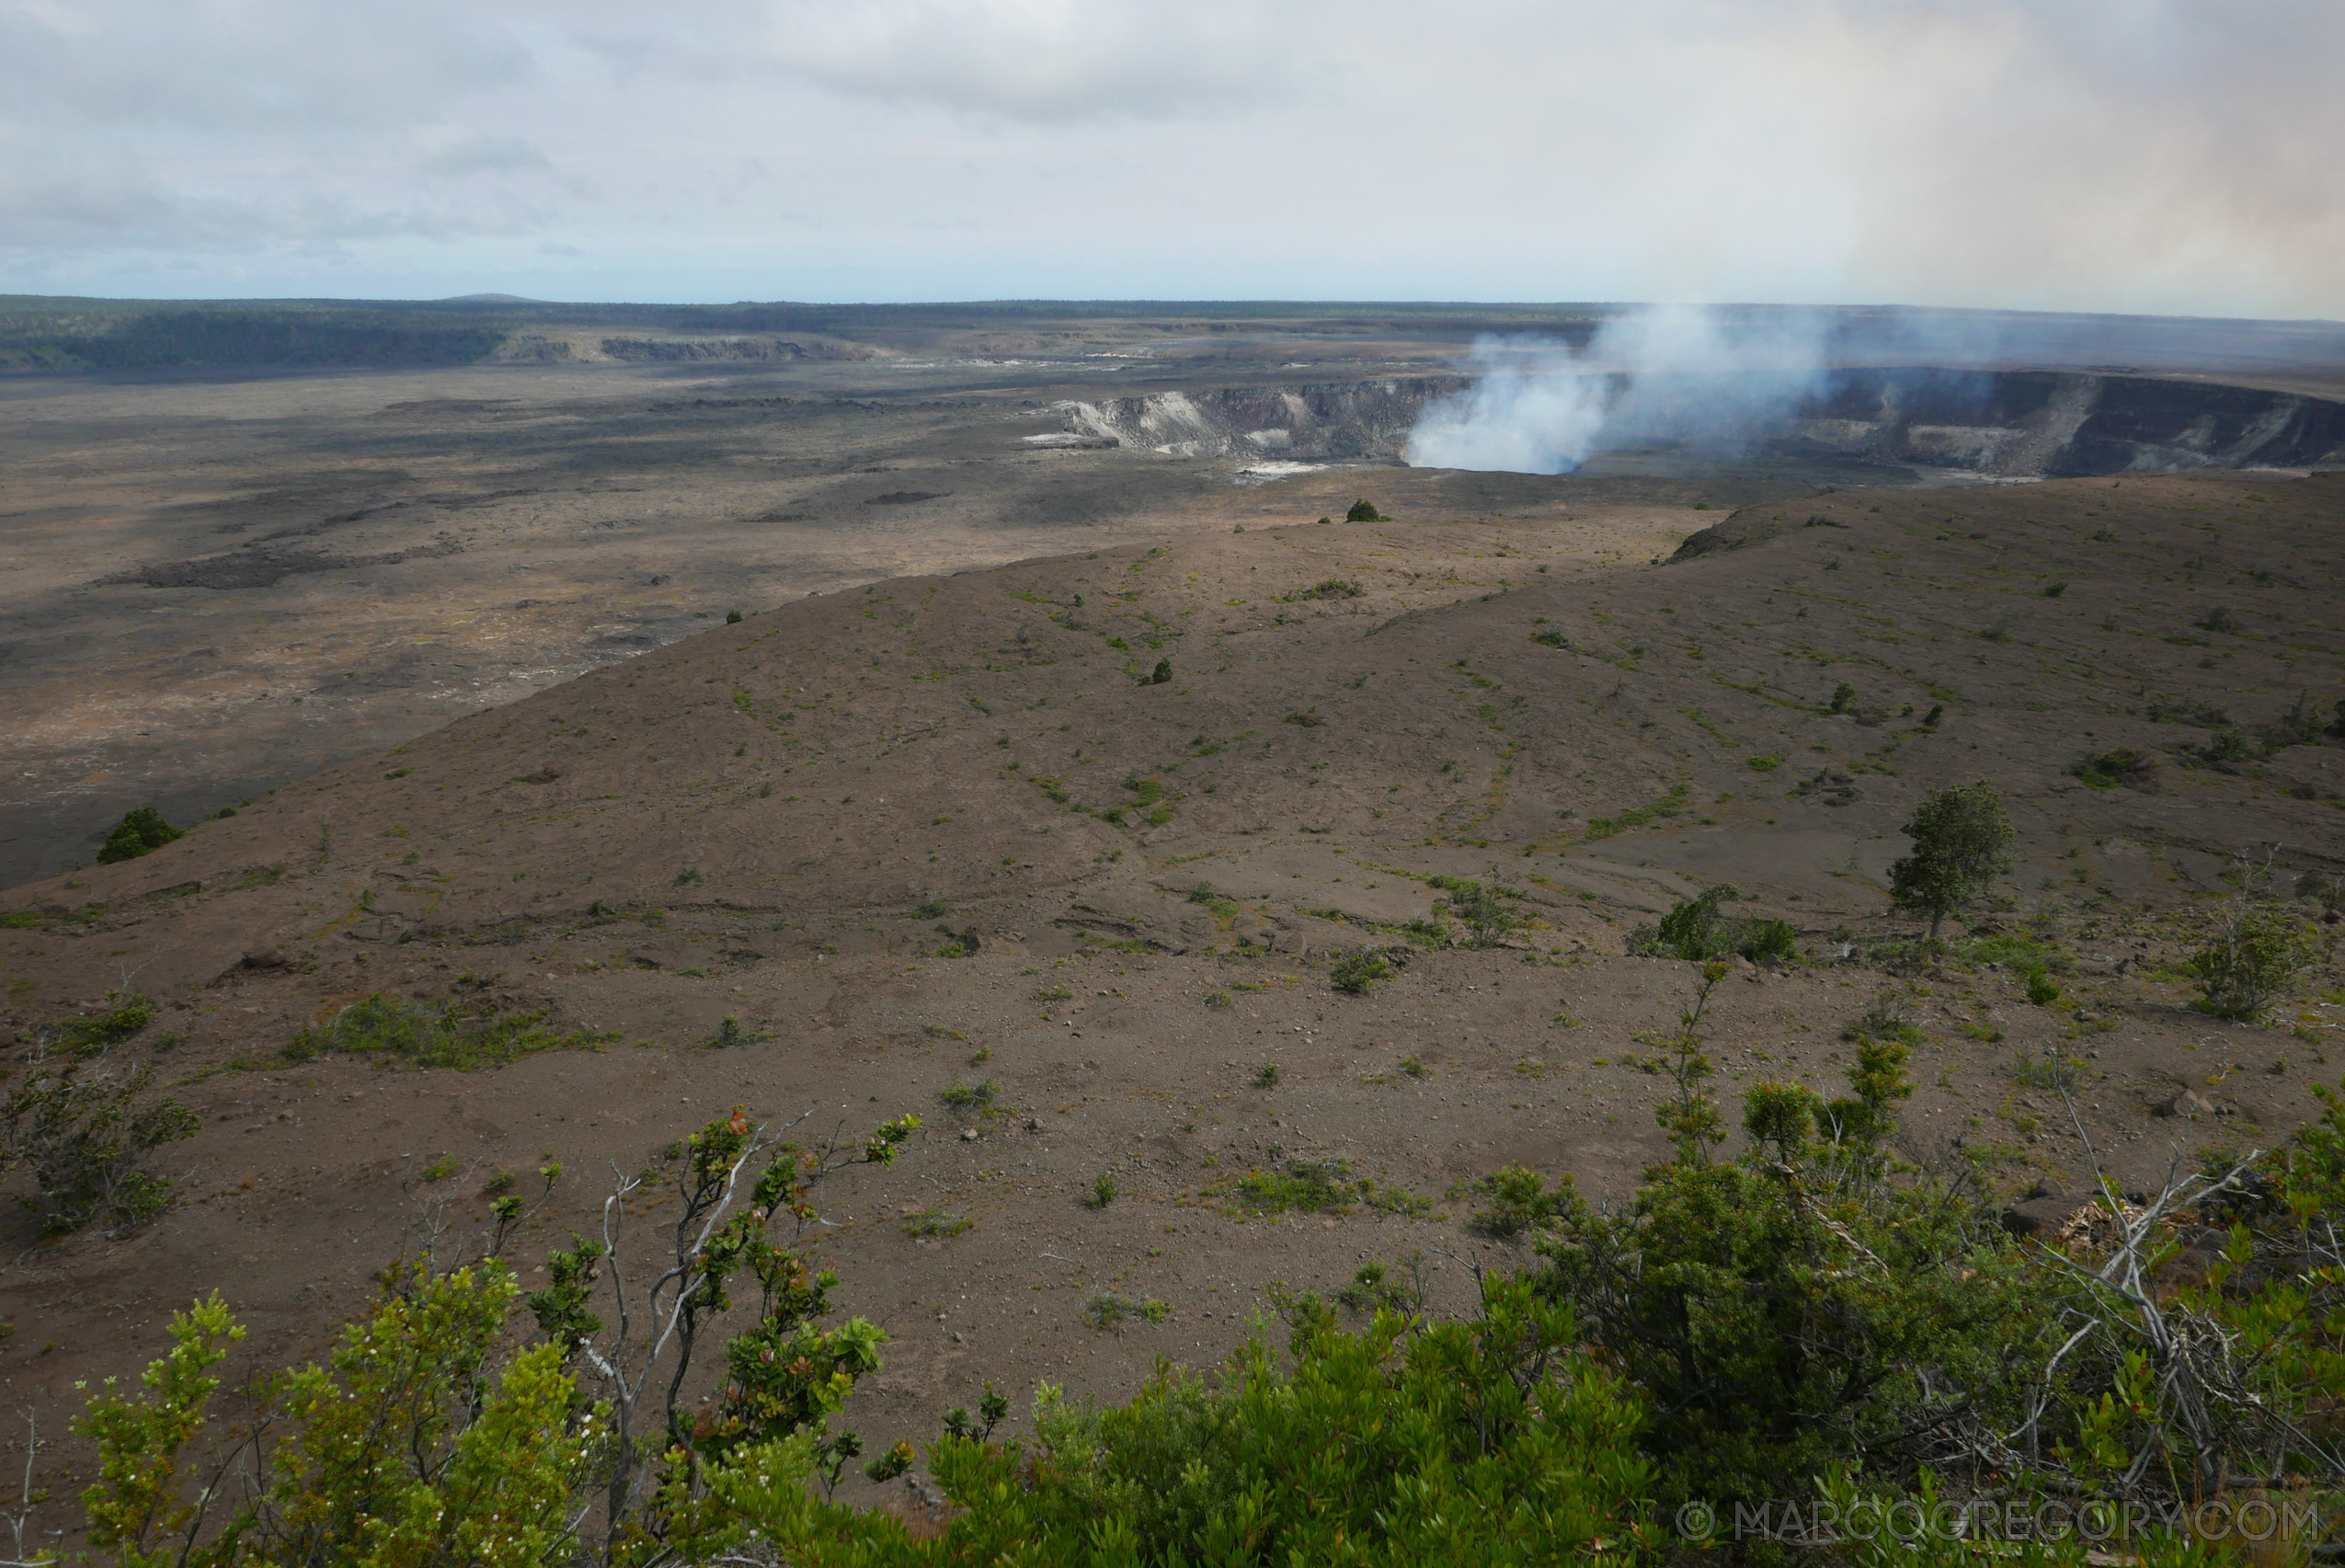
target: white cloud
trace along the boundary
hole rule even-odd
[[[966,297],[978,294],[1880,300],[2240,314],[2345,315],[2345,216],[2333,169],[2345,138],[2345,7],[2322,0],[1462,0],[1436,8],[1414,0],[0,0],[0,287],[109,287],[215,251],[241,258],[209,275],[249,292],[453,292],[507,267],[512,292],[579,297]]]

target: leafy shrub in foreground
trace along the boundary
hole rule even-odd
[[[1493,1278],[1476,1320],[1411,1329],[1408,1320],[1385,1313],[1356,1335],[1315,1318],[1296,1330],[1291,1371],[1259,1339],[1238,1352],[1215,1387],[1189,1370],[1165,1368],[1126,1406],[1077,1405],[1046,1384],[1035,1401],[1034,1439],[998,1446],[949,1437],[931,1448],[932,1469],[950,1499],[967,1510],[936,1543],[895,1540],[865,1558],[815,1556],[822,1563],[1031,1563],[1042,1568],[1116,1563],[1524,1563],[1601,1561],[1636,1568],[1656,1560],[1660,1536],[1647,1500],[1653,1473],[1632,1441],[1642,1413],[1632,1390],[1573,1350],[1573,1319],[1516,1281]]]

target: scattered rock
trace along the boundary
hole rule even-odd
[[[2076,1210],[2076,1205],[2057,1194],[2028,1198],[2006,1207],[1998,1218],[2002,1228],[2013,1237],[2022,1239],[2041,1235],[2049,1240]]]
[[[962,1128],[959,1135],[960,1139],[964,1141],[978,1141],[981,1134],[974,1127]]]
[[[2194,1090],[2184,1089],[2167,1101],[2162,1102],[2154,1107],[2155,1114],[2160,1117],[2191,1116],[2219,1114],[2215,1104]]]
[[[292,961],[289,956],[274,946],[266,946],[246,952],[242,961],[246,967],[255,969],[275,969],[290,967]]]

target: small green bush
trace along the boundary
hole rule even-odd
[[[74,1015],[62,1020],[50,1031],[52,1041],[76,1055],[86,1055],[129,1039],[151,1023],[155,1013],[152,1001],[139,991],[113,992],[108,1000],[113,1004],[104,1013],[95,1015]]]
[[[1172,1308],[1164,1301],[1152,1299],[1137,1300],[1114,1293],[1106,1293],[1093,1299],[1083,1310],[1083,1321],[1095,1329],[1119,1332],[1124,1323],[1136,1319],[1152,1325],[1160,1325],[1172,1317]]]
[[[1359,1185],[1350,1174],[1350,1161],[1340,1157],[1326,1160],[1294,1160],[1270,1171],[1253,1170],[1207,1190],[1234,1212],[1261,1216],[1290,1211],[1346,1213]]]
[[[741,1047],[761,1043],[765,1036],[742,1026],[734,1015],[725,1015],[717,1027],[704,1043],[710,1049],[726,1049]]]
[[[1483,881],[1443,877],[1437,884],[1447,888],[1448,908],[1465,924],[1468,946],[1489,947],[1502,944],[1507,935],[1522,923],[1509,903],[1520,897],[1493,867]]]
[[[149,1221],[168,1207],[173,1196],[173,1181],[146,1168],[150,1158],[162,1145],[193,1137],[200,1124],[196,1115],[173,1098],[139,1104],[156,1074],[152,1064],[120,1073],[81,1053],[57,1063],[41,1051],[0,1103],[0,1162],[29,1168],[37,1195],[25,1200],[50,1234],[64,1234],[95,1223],[112,1231]]]
[[[1001,1087],[996,1081],[985,1080],[974,1084],[955,1082],[940,1091],[939,1098],[944,1105],[956,1112],[983,1111],[990,1107],[1001,1092]]]
[[[1395,972],[1392,964],[1374,949],[1361,947],[1349,950],[1338,956],[1331,967],[1331,982],[1334,990],[1352,995],[1365,994],[1376,984],[1390,979]]]
[[[1688,899],[1679,900],[1656,926],[1639,927],[1630,934],[1630,951],[1699,962],[1737,956],[1753,962],[1797,963],[1801,956],[1796,930],[1786,920],[1729,916],[1722,910],[1723,902],[1741,898],[1740,891],[1729,884],[1719,884]]]
[[[726,624],[737,624],[741,623],[745,618],[742,612],[737,609],[726,612]]]
[[[1366,590],[1359,583],[1346,579],[1325,578],[1306,589],[1298,589],[1280,597],[1280,602],[1294,602],[1315,600],[1328,600],[1364,597]]]
[[[1554,1191],[1548,1191],[1544,1179],[1537,1173],[1520,1164],[1508,1164],[1470,1185],[1468,1192],[1489,1201],[1470,1218],[1467,1227],[1471,1233],[1493,1240],[1515,1241],[1542,1230],[1557,1217],[1570,1212],[1577,1198],[1568,1175]]]
[[[546,1011],[500,1013],[492,1007],[454,1002],[404,1004],[378,991],[360,998],[325,1021],[301,1031],[281,1051],[285,1059],[299,1062],[335,1053],[373,1057],[400,1066],[472,1070],[504,1064],[543,1050],[590,1049],[617,1036],[569,1031],[548,1025]]]
[[[1406,1315],[1422,1314],[1425,1310],[1426,1297],[1424,1258],[1421,1250],[1402,1254],[1392,1267],[1374,1259],[1360,1265],[1350,1283],[1334,1292],[1334,1300],[1347,1310],[1360,1315],[1384,1311]]]
[[[1364,498],[1356,500],[1346,511],[1344,521],[1348,522],[1373,522],[1391,520],[1385,514],[1380,513],[1373,503]]]
[[[1161,684],[1169,683],[1173,678],[1173,669],[1169,657],[1159,660],[1148,680],[1148,684]]]
[[[958,1235],[972,1228],[974,1221],[966,1217],[951,1215],[932,1207],[905,1217],[898,1227],[906,1236],[915,1238],[948,1238]]]
[[[142,807],[130,810],[109,831],[96,858],[99,864],[111,864],[140,857],[185,836],[185,830],[172,825],[151,807]]]
[[[1847,712],[1858,695],[1856,688],[1850,683],[1843,681],[1836,686],[1830,700],[1828,712],[1838,714]]]
[[[2244,897],[2225,912],[2207,943],[2190,958],[2187,966],[2198,980],[2199,995],[2192,1005],[2217,1017],[2243,1020],[2259,1019],[2316,958],[2320,951],[2316,927],[2275,903]]]
[[[1115,1201],[1120,1191],[1119,1185],[1112,1174],[1103,1174],[1098,1176],[1082,1200],[1084,1206],[1095,1211],[1104,1210]]]
[[[2092,789],[2104,790],[2121,785],[2141,788],[2154,782],[2157,772],[2156,761],[2131,749],[2117,749],[2089,756],[2069,765],[2066,772]]]

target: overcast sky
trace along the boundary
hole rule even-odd
[[[427,297],[488,290],[561,299],[858,301],[1032,297],[1861,301],[2234,315],[2345,317],[2345,0],[0,0],[0,292],[106,294]]]

